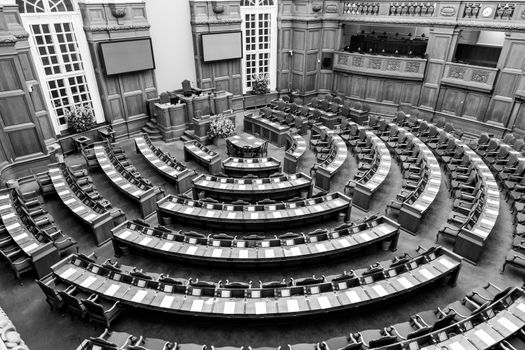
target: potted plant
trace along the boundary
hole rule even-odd
[[[215,145],[220,147],[224,145],[225,141],[225,138],[229,137],[235,134],[235,125],[233,121],[229,118],[221,114],[210,122],[210,127],[207,133],[208,139],[213,141]]]
[[[65,117],[68,128],[72,133],[79,133],[87,131],[91,129],[95,126],[95,122],[93,110],[91,106],[86,104],[77,105],[66,111]]]
[[[252,77],[252,89],[249,95],[244,96],[245,108],[248,108],[264,106],[270,103],[270,101],[278,97],[276,92],[271,93],[269,88],[270,82],[268,74],[253,74]]]

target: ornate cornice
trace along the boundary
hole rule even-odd
[[[149,24],[138,24],[134,25],[132,24],[130,25],[111,25],[103,26],[105,25],[97,26],[86,26],[85,25],[84,30],[88,32],[97,32],[108,31],[112,32],[121,31],[144,30],[149,30],[150,26]]]
[[[7,35],[9,36],[1,37],[0,38],[0,47],[13,46],[18,42],[18,39],[13,35]]]
[[[14,36],[19,40],[27,40],[29,37],[29,33],[28,33],[24,31],[24,32],[15,33]]]
[[[197,25],[216,24],[239,24],[243,23],[241,19],[225,19],[221,20],[215,19],[210,19],[206,20],[192,20],[191,23],[193,25]]]

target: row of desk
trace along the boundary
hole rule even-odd
[[[297,134],[288,133],[285,135],[286,149],[283,161],[283,171],[287,173],[293,174],[297,172],[297,169],[300,158],[303,156],[306,150],[306,142],[302,136]]]
[[[376,275],[369,275],[360,277],[343,275],[328,283],[314,284],[298,288],[287,287],[270,290],[249,288],[245,291],[245,297],[232,297],[236,289],[214,290],[211,294],[206,291],[209,284],[205,283],[186,286],[174,282],[162,281],[158,283],[150,283],[148,279],[136,278],[127,278],[121,273],[106,269],[102,266],[95,264],[78,262],[79,257],[74,255],[53,266],[53,274],[61,281],[74,286],[89,293],[95,293],[129,307],[162,312],[211,317],[232,318],[275,318],[308,315],[360,307],[381,302],[410,293],[448,277],[450,284],[454,285],[461,268],[461,260],[444,248],[439,247],[411,260],[405,264],[387,268]]]
[[[373,150],[374,156],[373,164],[366,174],[362,178],[355,182],[355,186],[352,199],[353,199],[353,204],[359,208],[366,211],[369,209],[373,195],[385,181],[390,171],[391,165],[391,157],[388,149],[384,142],[371,131],[369,130],[360,130],[361,134],[364,135],[364,140],[368,142]]]
[[[407,142],[411,143],[414,156],[422,161],[424,165],[424,175],[420,180],[420,186],[412,191],[404,200],[400,209],[399,220],[401,227],[415,234],[422,217],[436,198],[441,186],[441,170],[438,162],[431,150],[427,147],[425,143],[408,131],[400,127],[393,123],[389,123],[387,132],[380,136],[385,142],[388,138],[389,132],[392,128],[396,128],[398,132],[404,134]],[[391,151],[398,152],[395,146]]]
[[[0,219],[6,230],[9,235],[25,256],[29,257],[38,276],[42,277],[50,273],[50,267],[54,264],[59,261],[59,255],[58,250],[53,244],[52,240],[39,241],[29,230],[25,225],[17,213],[13,199],[14,194],[12,189],[2,189],[0,192]]]
[[[390,242],[389,246],[392,251],[396,250],[399,237],[399,225],[387,217],[382,216],[358,223],[350,227],[333,231],[323,230],[317,230],[304,235],[300,234],[293,237],[278,237],[249,240],[242,237],[218,235],[196,235],[192,232],[187,234],[179,231],[168,231],[155,228],[128,221],[116,227],[112,231],[114,249],[117,256],[121,255],[123,246],[131,247],[155,255],[184,261],[226,265],[247,266],[264,266],[302,263],[321,260],[351,254],[375,246],[383,242]]]
[[[265,199],[282,200],[288,200],[297,197],[310,197],[312,193],[312,179],[303,173],[279,176],[277,177],[250,179],[246,178],[228,178],[202,174],[193,179],[193,195],[194,199],[210,197],[220,201],[228,201],[243,200],[252,203]]]
[[[75,183],[75,179],[70,173],[65,163],[49,164],[49,175],[57,194],[64,205],[78,218],[90,227],[98,245],[101,245],[110,239],[110,231],[118,221],[122,219],[123,214],[116,217],[116,213],[120,211],[117,209],[112,212],[102,207],[97,203],[88,198],[80,199],[78,195],[85,195],[81,191],[79,186]]]
[[[227,175],[235,177],[242,177],[248,175],[253,175],[257,177],[263,178],[271,176],[274,172],[280,172],[281,166],[281,162],[274,157],[254,158],[247,158],[229,157],[222,161],[222,167]]]
[[[221,172],[221,160],[220,155],[216,152],[212,151],[195,139],[184,143],[184,160],[187,161],[193,159],[198,163],[207,168],[210,174],[216,174]]]
[[[102,142],[94,144],[94,152],[100,167],[105,175],[114,186],[130,198],[138,203],[142,217],[146,217],[154,213],[156,208],[156,202],[162,194],[159,188],[152,185],[144,181],[142,176],[136,172],[132,172],[127,169],[121,164],[119,159],[115,155],[110,144]]]
[[[326,140],[328,143],[329,152],[325,160],[317,165],[317,169],[315,175],[315,185],[320,188],[327,191],[330,190],[330,185],[331,179],[342,167],[347,157],[347,148],[346,144],[341,137],[326,126],[322,125],[312,127],[312,136],[315,132],[320,135],[321,139]]]
[[[137,152],[138,153],[142,154],[148,164],[165,177],[169,179],[174,185],[178,193],[184,193],[191,188],[191,178],[194,173],[183,164],[177,161],[172,157],[166,154],[152,143],[147,134],[144,134],[134,138]]]
[[[211,227],[226,228],[230,230],[262,230],[271,228],[303,225],[308,222],[324,221],[329,217],[342,215],[347,222],[350,217],[351,198],[337,192],[320,197],[291,202],[262,205],[240,205],[209,203],[198,200],[193,200],[171,195],[164,198],[158,202],[158,212],[159,223],[163,224],[173,218],[179,221],[188,222],[198,225]]]
[[[290,127],[288,125],[281,123],[277,121],[273,121],[263,115],[254,115],[251,113],[244,116],[244,132],[251,134],[258,134],[264,139],[279,147],[283,147],[285,143],[285,135],[290,131]]]

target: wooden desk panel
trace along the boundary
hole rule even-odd
[[[259,158],[249,158],[251,159],[243,158],[229,157],[222,161],[222,166],[226,174],[236,177],[242,177],[249,174],[255,175],[261,178],[268,177],[272,174],[280,171],[281,165],[280,161],[273,157]]]

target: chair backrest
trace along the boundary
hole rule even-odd
[[[508,134],[507,133],[503,139],[503,142],[507,144],[512,145],[515,141],[516,140],[515,136],[511,133]]]
[[[343,103],[343,101],[341,97],[337,96],[333,98],[333,102],[337,104],[342,105]]]

